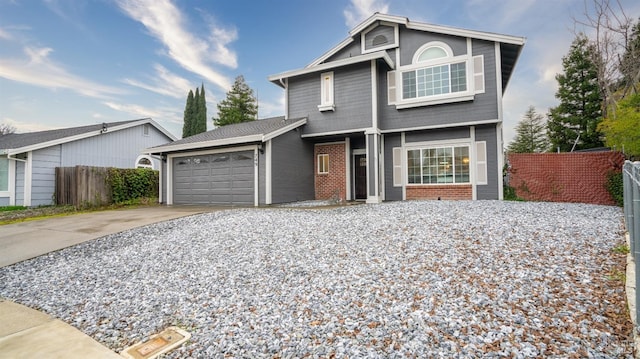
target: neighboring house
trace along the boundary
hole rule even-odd
[[[0,206],[14,205],[29,206],[50,205],[54,203],[55,181],[55,167],[70,167],[78,165],[126,168],[146,167],[158,169],[160,163],[159,159],[142,153],[143,149],[177,139],[151,119],[136,120],[108,123],[53,130],[0,136]]]
[[[525,38],[414,22],[406,18],[376,13],[351,31],[348,38],[304,68],[270,76],[269,80],[285,90],[285,119],[270,119],[220,129],[148,150],[149,154],[159,154],[167,158],[163,171],[162,199],[169,204],[242,204],[258,205],[309,199],[365,200],[370,204],[386,200],[426,199],[502,199],[502,98],[524,43]],[[260,130],[256,128],[264,121],[274,126]]]

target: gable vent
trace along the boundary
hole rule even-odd
[[[388,43],[388,39],[383,35],[376,35],[372,41],[372,46],[379,46]]]

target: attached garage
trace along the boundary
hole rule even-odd
[[[162,160],[160,172],[160,202],[170,205],[196,205],[255,206],[314,199],[313,181],[313,144],[305,141],[301,138],[299,128],[306,123],[306,119],[286,119],[282,117],[277,117],[225,126],[164,145],[146,149],[145,154]]]
[[[254,151],[243,151],[241,152],[227,152],[201,155],[178,157],[173,157],[173,204],[220,205],[254,205],[255,186]]]

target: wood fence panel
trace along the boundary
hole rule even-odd
[[[73,205],[77,207],[96,206],[110,204],[112,200],[110,188],[107,184],[108,168],[102,167],[77,166],[73,167],[60,167],[56,168],[56,204],[61,205]]]

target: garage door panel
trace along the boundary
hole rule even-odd
[[[235,204],[242,205],[254,205],[254,184],[254,151],[249,151],[222,153],[207,155],[189,156],[182,158],[174,158],[173,181],[173,202],[177,204],[202,204],[225,205]]]

